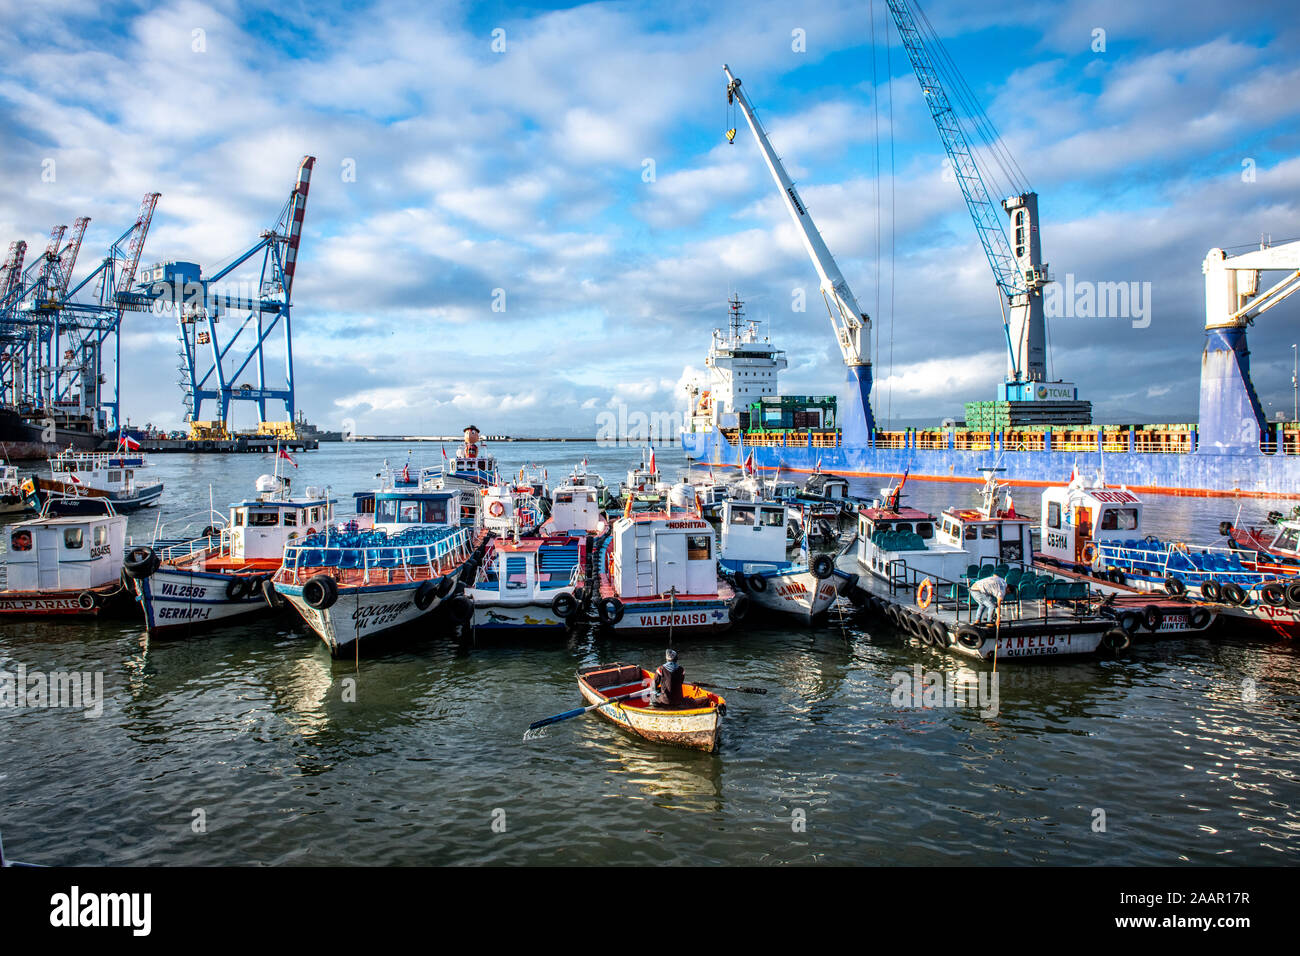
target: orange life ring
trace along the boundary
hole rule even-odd
[[[1081,557],[1085,564],[1091,565],[1096,557],[1097,551],[1095,544],[1090,540],[1083,547],[1081,551]]]
[[[310,527],[306,530],[305,534],[308,535],[312,535],[316,533],[315,529]]]
[[[919,607],[926,610],[931,604],[933,599],[934,587],[932,580],[926,576],[918,586],[916,594],[916,602]]]
[[[489,513],[495,517],[500,517],[504,514],[505,508],[501,501],[494,501],[489,506]]]
[[[31,550],[32,544],[32,537],[30,532],[25,530],[14,533],[11,540],[14,551],[26,551]]]

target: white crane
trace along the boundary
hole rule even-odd
[[[741,86],[741,81],[724,65],[729,103],[737,103],[743,113],[820,279],[820,290],[826,303],[833,328],[849,374],[849,405],[839,410],[846,445],[862,439],[875,424],[869,401],[871,382],[871,364],[869,356],[870,318],[860,307],[778,157]],[[862,435],[849,434],[863,428]]]

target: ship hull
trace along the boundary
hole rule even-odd
[[[688,458],[713,467],[738,466],[751,452],[759,469],[812,473],[817,470],[849,477],[882,478],[906,474],[917,480],[983,482],[979,470],[997,466],[1005,469],[1005,482],[1015,486],[1042,487],[1063,482],[1077,465],[1081,472],[1104,470],[1106,484],[1123,485],[1138,492],[1207,497],[1293,497],[1300,488],[1300,456],[1255,454],[1161,453],[1144,452],[969,450],[848,446],[837,447],[733,445],[720,431],[682,433],[681,444]]]

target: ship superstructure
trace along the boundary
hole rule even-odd
[[[708,388],[703,390],[698,383],[688,387],[693,429],[703,431],[710,427],[733,428],[740,426],[739,417],[752,403],[778,394],[778,375],[788,364],[784,351],[778,348],[762,333],[756,320],[746,318],[741,300],[734,294],[729,300],[729,323],[727,329],[714,329],[706,364],[709,371]]]

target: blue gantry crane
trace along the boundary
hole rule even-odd
[[[206,278],[197,263],[171,260],[149,268],[142,279],[142,293],[175,313],[178,325],[181,384],[191,439],[229,439],[233,402],[249,402],[256,405],[260,435],[293,436],[295,406],[291,314],[292,288],[314,157],[305,155],[299,164],[296,181],[274,227],[261,233],[257,243]],[[283,384],[273,384],[267,377],[268,348],[278,339],[282,350]],[[268,418],[268,403],[283,403],[284,420]],[[223,341],[219,327],[223,321],[235,329]],[[213,418],[204,418],[205,403],[215,403]],[[245,266],[260,261],[255,279]]]

